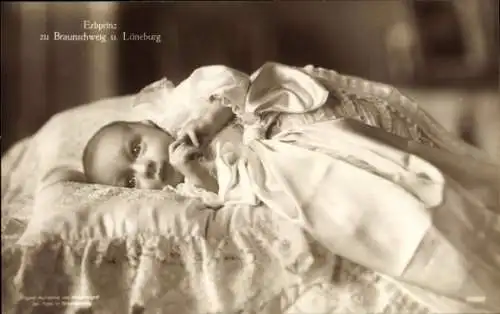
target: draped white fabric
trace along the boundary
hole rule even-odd
[[[248,143],[238,153],[240,157],[231,163],[222,153],[218,160],[221,194],[225,201],[242,202],[258,200],[305,228],[319,241],[333,252],[372,269],[445,295],[463,300],[472,297],[481,296],[486,298],[486,304],[495,308],[500,305],[495,295],[500,289],[500,217],[471,195],[445,173],[414,154],[399,150],[356,133],[343,119],[318,123],[283,132],[269,139],[261,138],[263,132],[253,132],[254,138],[247,137]],[[252,76],[252,82],[243,107],[235,111],[241,115],[254,116],[252,128],[266,125],[265,120],[277,112],[304,113],[323,105],[328,92],[319,83],[299,69],[269,62]]]

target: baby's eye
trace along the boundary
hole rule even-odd
[[[137,143],[132,146],[132,155],[135,159],[136,158],[138,157],[141,150],[141,143]]]
[[[126,187],[129,188],[136,188],[137,186],[137,181],[135,177],[131,177],[127,179],[126,183]]]

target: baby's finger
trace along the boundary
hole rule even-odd
[[[187,160],[193,160],[201,156],[201,154],[200,150],[193,146],[188,146],[186,147],[184,152]]]
[[[194,130],[191,129],[187,131],[186,134],[189,138],[191,142],[195,147],[199,147],[199,141],[196,134]]]
[[[177,142],[174,142],[170,144],[168,150],[169,148],[169,154],[172,154],[176,149],[178,145]]]
[[[179,147],[185,143],[181,137],[180,139],[179,139],[175,141],[171,144],[170,143],[169,150],[169,154],[172,154],[179,149]]]
[[[190,145],[192,144],[193,146],[197,141],[196,136],[191,132],[193,131],[185,131],[185,130],[179,133],[176,141],[180,143],[182,143]],[[194,136],[194,141],[193,139]]]

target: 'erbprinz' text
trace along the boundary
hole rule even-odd
[[[83,23],[83,29],[96,30],[100,31],[105,30],[116,30],[117,28],[117,24],[115,23],[99,23],[94,21],[84,20]]]

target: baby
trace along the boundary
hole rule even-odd
[[[190,104],[189,108],[199,111],[180,131],[164,130],[151,121],[137,122],[114,122],[102,128],[92,137],[84,151],[83,162],[85,175],[90,182],[108,185],[145,189],[162,189],[167,186],[175,187],[184,181],[193,186],[215,193],[223,200],[252,200],[259,194],[260,198],[278,197],[274,191],[278,185],[283,191],[297,188],[282,185],[293,184],[310,187],[323,180],[334,180],[332,175],[322,179],[321,173],[334,173],[329,170],[341,160],[355,155],[359,159],[365,159],[368,164],[374,163],[372,156],[357,144],[346,143],[342,141],[352,141],[350,133],[342,123],[330,122],[336,120],[336,114],[330,115],[328,108],[341,109],[347,106],[348,102],[340,104],[330,98],[328,90],[309,75],[301,70],[282,65],[269,63],[252,75],[251,85],[242,87],[232,75],[226,75],[228,79],[218,83],[218,77],[230,70],[215,73],[199,71],[200,79],[189,78],[178,86],[177,91],[187,86],[186,91],[179,94]],[[205,145],[212,141],[215,135],[234,118],[236,113],[245,126],[241,156],[217,153],[217,176],[212,175],[214,165],[201,163],[198,158]],[[295,115],[303,119],[288,126],[286,122]],[[214,95],[214,99],[205,102],[200,95]],[[236,86],[239,92],[230,89],[222,90],[219,86]],[[318,112],[325,114],[316,119],[306,116]],[[365,105],[362,110],[356,110],[363,113],[369,105]],[[217,82],[219,87],[210,85],[211,82]],[[299,172],[308,169],[301,177]],[[312,180],[309,184],[302,177]],[[202,89],[198,96],[194,91]],[[204,88],[206,82],[211,88]],[[181,124],[174,120],[173,125]],[[271,130],[274,123],[276,130]],[[357,149],[364,150],[360,154]],[[274,186],[270,186],[272,179]]]
[[[325,114],[334,108],[323,106],[328,98],[328,91],[312,77],[300,70],[278,64],[268,63],[250,77],[233,69],[219,66],[209,66],[196,70],[191,76],[176,87],[174,91],[174,99],[175,107],[185,105],[192,110],[199,110],[180,131],[162,129],[151,121],[135,122],[114,122],[100,129],[91,139],[84,150],[83,163],[86,179],[92,183],[143,189],[162,189],[167,186],[174,187],[185,181],[191,186],[199,187],[219,195],[224,199],[230,196],[248,193],[249,186],[240,186],[238,193],[233,185],[234,177],[239,182],[247,182],[240,177],[232,174],[234,160],[238,154],[217,152],[217,177],[213,176],[214,164],[199,163],[199,157],[205,146],[237,115],[244,126],[243,138],[236,145],[247,143],[254,137],[266,138],[296,125],[310,123],[316,113],[324,113],[322,120],[330,119],[334,114]],[[155,98],[148,100],[167,102],[171,100],[153,92]],[[166,124],[170,127],[177,126],[181,122],[175,119]],[[162,84],[152,83],[152,90],[159,88]],[[218,184],[222,185],[220,192]]]
[[[222,128],[234,117],[230,108],[219,106],[208,112],[204,116],[185,125],[175,137],[151,121],[129,122],[121,121],[113,122],[101,128],[89,141],[84,149],[83,160],[84,171],[88,181],[95,183],[116,186],[145,189],[161,189],[168,185],[174,187],[184,181],[214,193],[218,192],[217,179],[212,175],[213,169],[211,162],[200,162],[203,149]]]

